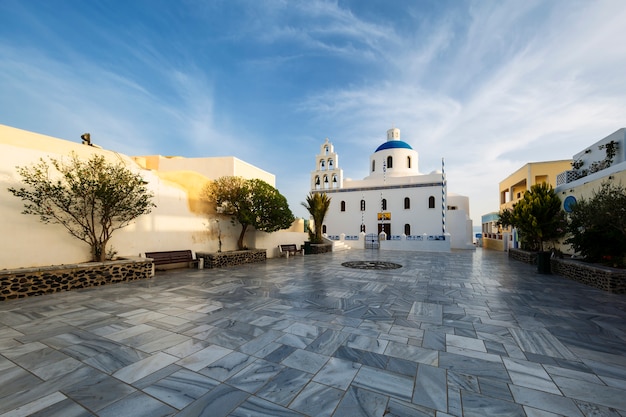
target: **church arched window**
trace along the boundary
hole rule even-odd
[[[409,156],[407,156],[407,168],[411,168],[411,157]]]
[[[326,161],[322,160],[320,162],[320,170],[325,170],[325,162]]]
[[[324,175],[324,188],[328,188],[329,187],[329,183],[328,176],[326,175]]]
[[[326,225],[323,225],[322,228],[322,233],[325,234],[327,233],[327,229]]]
[[[406,209],[410,209],[410,199],[409,197],[405,197],[404,200],[404,208]]]
[[[361,224],[360,229],[360,231],[364,233],[366,232],[366,228],[365,224]]]
[[[435,198],[434,196],[430,196],[428,200],[428,208],[435,208]]]
[[[345,212],[346,210],[346,205],[345,201],[341,201],[340,205],[341,209],[341,212]]]
[[[319,189],[321,184],[320,178],[321,177],[317,176],[315,178],[315,188],[318,189]]]
[[[387,210],[387,201],[386,199],[382,199],[381,203],[382,211]]]
[[[324,147],[324,153],[325,155],[328,154],[329,148],[327,145]]]
[[[411,233],[410,226],[409,224],[405,224],[404,227],[404,233],[406,236],[410,236]]]
[[[333,175],[332,180],[332,187],[334,188],[338,186],[338,184],[337,175]]]
[[[392,156],[388,156],[387,159],[387,168],[392,168],[393,166],[393,158]]]
[[[371,171],[374,172],[375,172],[375,160],[372,161],[372,166]]]
[[[333,169],[333,161],[334,160],[330,159],[328,161],[328,169],[331,170]]]
[[[365,200],[361,200],[360,205],[361,211],[365,211]]]

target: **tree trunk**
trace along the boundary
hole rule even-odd
[[[244,248],[243,240],[248,226],[247,224],[242,224],[242,228],[237,242],[238,248],[239,250],[243,250]]]

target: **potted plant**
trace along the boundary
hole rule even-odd
[[[305,243],[305,254],[311,254],[311,244],[319,244],[323,243],[322,232],[322,225],[329,208],[331,199],[326,193],[320,193],[316,192],[314,193],[309,193],[305,200],[307,201],[301,203],[307,210],[313,219],[314,225],[314,230],[308,227],[309,241]]]

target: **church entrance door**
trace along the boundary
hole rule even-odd
[[[379,223],[378,226],[378,234],[379,234],[384,231],[386,233],[387,239],[388,240],[392,239],[391,238],[391,232],[390,234],[391,227],[390,223]]]

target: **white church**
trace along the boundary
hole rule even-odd
[[[376,247],[388,250],[431,251],[444,252],[454,249],[474,249],[472,238],[472,222],[469,216],[469,197],[448,193],[443,161],[442,169],[426,174],[419,173],[418,154],[407,142],[401,140],[398,127],[387,130],[387,141],[380,145],[369,158],[369,175],[360,181],[344,178],[337,153],[327,138],[320,148],[320,152],[316,157],[316,169],[311,172],[311,192],[325,192],[332,200],[322,228],[323,234],[329,239],[356,248]]]

